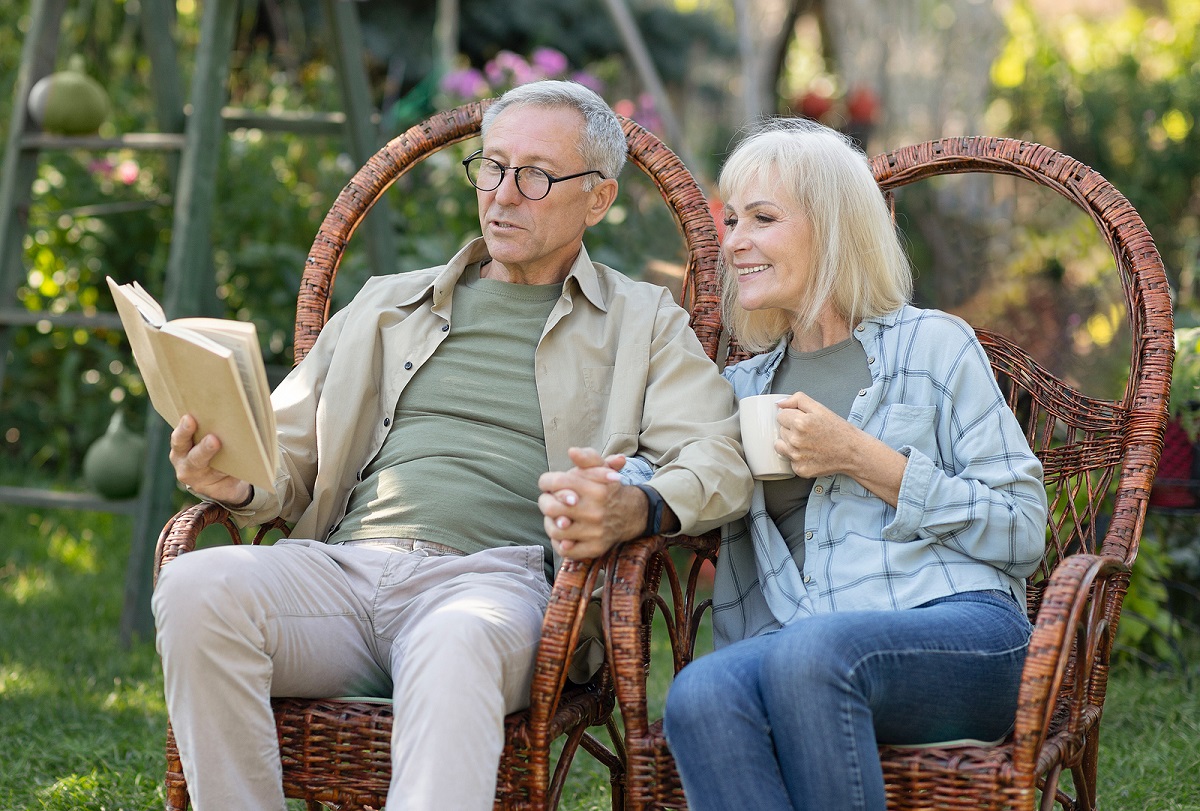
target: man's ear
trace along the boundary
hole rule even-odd
[[[616,198],[619,185],[615,179],[605,179],[590,191],[591,201],[585,222],[589,228],[602,220]]]

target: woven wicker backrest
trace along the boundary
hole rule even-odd
[[[1115,556],[1130,565],[1135,556],[1167,419],[1166,407],[1173,357],[1173,326],[1169,290],[1162,261],[1141,218],[1126,199],[1104,178],[1083,164],[1045,146],[1008,139],[969,137],[936,141],[887,153],[871,160],[875,177],[885,192],[936,175],[972,172],[1000,173],[1020,177],[1054,190],[1083,209],[1092,219],[1111,250],[1121,281],[1133,341],[1129,377],[1122,397],[1109,401],[1084,395],[1043,368],[1011,339],[985,329],[976,330],[1012,407],[1025,427],[1030,443],[1043,462],[1051,512],[1046,558],[1039,576],[1032,579],[1029,596],[1031,614],[1037,610],[1044,580],[1060,558],[1075,552],[1094,552]]]
[[[298,297],[294,341],[294,358],[297,363],[308,353],[328,318],[332,288],[348,241],[369,211],[395,181],[423,159],[445,147],[478,135],[483,112],[491,100],[467,104],[435,115],[397,136],[370,158],[341,191],[323,221],[307,258]],[[691,312],[693,325],[710,357],[716,357],[721,330],[716,262],[719,249],[715,227],[705,196],[686,167],[659,139],[632,120],[621,119],[629,146],[628,161],[646,173],[658,188],[681,230],[688,251],[681,304]]]

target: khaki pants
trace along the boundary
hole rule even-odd
[[[191,798],[197,811],[282,811],[281,763],[269,697],[391,696],[396,704],[388,811],[484,811],[492,806],[506,714],[527,706],[534,659],[550,589],[544,577],[542,548],[532,546],[506,547],[458,557],[424,549],[405,552],[377,541],[340,545],[286,539],[270,547],[232,546],[200,550],[181,556],[163,569],[153,600],[168,710],[180,749]]]

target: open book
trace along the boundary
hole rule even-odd
[[[137,283],[118,284],[110,277],[106,279],[154,408],[173,428],[184,414],[191,414],[197,423],[196,441],[212,432],[223,444],[211,463],[215,469],[253,484],[257,488],[273,493],[278,454],[274,414],[256,329],[252,323],[223,319],[198,317],[167,320],[160,304]]]

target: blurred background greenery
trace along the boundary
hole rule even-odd
[[[458,50],[449,61],[438,56],[433,3],[360,1],[366,63],[381,116],[381,140],[431,113],[538,76],[574,77],[597,87],[614,106],[658,132],[711,180],[740,129],[758,114],[808,114],[858,135],[871,153],[934,137],[978,133],[1025,138],[1053,146],[1097,169],[1130,198],[1150,227],[1178,292],[1177,323],[1199,324],[1195,302],[1200,234],[1197,25],[1200,5],[1196,0],[946,1],[900,10],[875,0],[873,23],[850,25],[831,4],[793,0],[647,0],[630,4],[666,94],[669,117],[643,85],[601,0],[525,0],[500,6],[479,0],[460,3]],[[1115,275],[1089,221],[1048,194],[1001,180],[959,178],[901,202],[901,215],[918,263],[920,301],[962,313],[973,322],[1017,334],[1056,372],[1103,395],[1119,389],[1125,364]],[[293,299],[304,258],[324,212],[355,167],[339,138],[240,129],[230,133],[220,161],[213,241],[220,313],[257,322],[270,363],[288,365]],[[49,152],[40,165],[25,246],[27,282],[19,291],[20,305],[32,310],[112,309],[101,283],[107,273],[159,293],[171,236],[171,185],[165,160],[155,152]],[[11,367],[0,405],[0,459],[65,481],[77,476],[83,450],[104,428],[115,403],[131,400],[130,422],[141,421],[143,389],[118,333],[42,326],[20,331],[9,350]],[[337,110],[340,99],[315,0],[262,0],[244,3],[229,86],[229,105],[278,111]],[[68,9],[58,57],[79,55],[113,100],[104,134],[155,129],[147,60],[138,31],[139,0],[83,0]],[[402,235],[397,270],[439,263],[477,229],[471,196],[454,158],[462,147],[402,181],[388,197],[391,221]],[[589,237],[596,257],[637,277],[657,261],[679,261],[681,246],[665,210],[631,169],[620,206]],[[13,88],[29,3],[0,8],[0,88]],[[190,0],[178,0],[175,32],[186,82],[198,45],[199,8]],[[352,245],[335,296],[346,301],[370,270]],[[10,124],[11,93],[0,94],[0,134]]]
[[[743,127],[760,115],[808,115],[855,135],[871,154],[933,138],[970,134],[1016,137],[1050,145],[1097,169],[1133,202],[1153,232],[1175,291],[1177,327],[1200,326],[1200,136],[1195,125],[1200,112],[1200,0],[858,0],[442,0],[361,0],[362,46],[383,142],[433,112],[542,76],[574,78],[595,87],[617,109],[659,134],[708,186]],[[151,808],[158,804],[163,720],[157,664],[150,645],[118,646],[119,582],[131,526],[127,517],[0,507],[0,758],[10,779],[0,781],[0,804],[7,808]],[[901,194],[897,212],[919,270],[917,299],[1015,337],[1052,371],[1089,393],[1114,397],[1127,378],[1129,350],[1119,278],[1092,222],[1053,193],[1005,178],[945,178]],[[1123,807],[1200,808],[1194,757],[1200,528],[1195,508],[1155,511],[1149,520],[1123,618],[1102,752],[1102,796]],[[229,132],[219,162],[212,240],[213,314],[255,321],[269,366],[277,376],[290,364],[295,295],[305,258],[325,211],[356,167],[342,138],[239,129]],[[13,305],[37,312],[112,311],[104,275],[161,293],[172,235],[172,180],[167,159],[153,152],[72,150],[47,153],[39,164],[23,249],[24,276]],[[12,330],[0,407],[0,482],[81,490],[83,455],[119,409],[137,432],[152,418],[141,379],[119,330],[55,327],[46,321]],[[318,0],[243,0],[227,90],[230,106],[281,112],[338,111],[342,99]],[[141,5],[162,0],[71,0],[63,23],[56,64],[78,55],[112,100],[102,135],[156,130],[149,58],[140,31]],[[400,180],[372,216],[385,216],[399,236],[395,270],[441,263],[477,230],[473,195],[457,165],[470,143],[449,149]],[[659,196],[633,168],[623,176],[620,203],[587,237],[592,256],[636,277],[667,281],[682,259],[682,242]],[[0,2],[0,150],[12,122],[12,99],[31,2]],[[174,0],[175,30],[184,87],[196,62],[203,0]],[[345,303],[371,271],[362,248],[352,243],[339,274],[334,306]],[[1176,371],[1176,408],[1193,408],[1200,368],[1200,333],[1188,332],[1194,362]],[[625,7],[649,51],[649,66],[639,63],[613,12]],[[604,805],[604,781],[596,777],[595,799],[575,798],[576,811]]]
[[[758,115],[808,115],[852,133],[873,153],[935,137],[976,134],[1018,137],[1051,145],[1099,170],[1135,204],[1155,237],[1177,295],[1177,325],[1199,325],[1197,259],[1200,254],[1200,64],[1196,40],[1200,11],[1198,0],[933,0],[916,4],[869,0],[854,5],[820,0],[626,0],[664,93],[647,92],[647,69],[634,60],[608,0],[468,0],[445,5],[413,0],[358,1],[365,60],[384,140],[434,112],[542,76],[573,78],[595,86],[615,108],[660,134],[707,184],[743,127]],[[900,198],[899,214],[919,269],[918,300],[1017,337],[1051,370],[1091,393],[1112,397],[1125,384],[1129,351],[1118,276],[1090,220],[1049,192],[1001,178],[950,178]],[[355,168],[340,138],[241,129],[230,132],[219,163],[212,239],[216,314],[255,321],[268,363],[277,373],[290,364],[293,306],[303,261],[325,211]],[[39,166],[23,252],[27,273],[15,304],[32,311],[111,311],[104,275],[160,292],[172,233],[171,181],[167,162],[154,152],[72,150],[47,154]],[[82,456],[120,408],[135,431],[147,420],[145,389],[120,331],[57,327],[46,322],[13,330],[0,406],[0,483],[34,480],[80,488]],[[339,110],[340,96],[316,0],[249,0],[242,5],[228,89],[230,106],[284,111]],[[101,134],[155,130],[149,61],[138,29],[142,0],[80,0],[69,5],[60,41],[58,63],[79,55],[113,102]],[[447,150],[398,182],[386,199],[386,215],[400,236],[397,271],[440,263],[477,230],[474,200],[457,164],[469,143]],[[1134,655],[1170,659],[1180,632],[1170,594],[1200,584],[1195,528],[1151,526],[1141,564],[1153,577],[1134,581],[1125,639]],[[682,260],[682,243],[658,195],[632,169],[624,176],[621,203],[587,238],[594,257],[634,276],[652,276]],[[31,7],[28,1],[0,4],[0,136],[11,126],[11,96]],[[196,61],[201,7],[193,0],[175,0],[175,31],[185,85]],[[334,306],[348,299],[371,271],[353,243],[339,275]],[[451,39],[438,9],[457,5]]]

